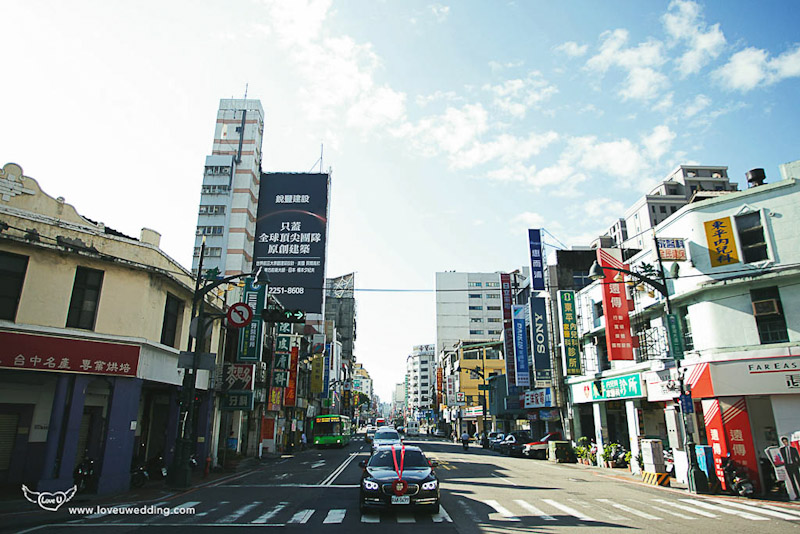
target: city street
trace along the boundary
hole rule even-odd
[[[800,508],[720,497],[694,497],[684,493],[624,482],[607,475],[608,471],[520,458],[510,458],[472,446],[465,453],[460,445],[424,436],[406,441],[418,445],[441,464],[436,470],[442,482],[442,505],[438,514],[393,510],[361,515],[358,506],[359,460],[368,458],[369,447],[360,435],[345,449],[309,450],[268,463],[258,469],[155,502],[139,503],[120,500],[119,505],[145,505],[174,510],[170,515],[134,515],[90,514],[69,516],[64,509],[53,516],[54,523],[20,531],[52,533],[82,531],[105,532],[189,532],[208,529],[273,527],[298,531],[372,532],[377,528],[383,531],[458,533],[531,531],[536,532],[572,532],[579,528],[597,532],[618,532],[632,529],[649,532],[701,532],[705,534],[741,532],[796,532],[800,523]],[[181,515],[177,509],[194,508],[194,515]]]

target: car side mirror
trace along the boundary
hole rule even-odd
[[[359,467],[366,468],[367,462],[366,460],[362,460],[358,462]]]

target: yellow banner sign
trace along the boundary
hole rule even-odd
[[[311,381],[311,392],[315,394],[323,392],[324,362],[324,355],[318,354],[312,358]]]
[[[711,264],[711,268],[739,263],[735,238],[733,229],[731,224],[730,217],[727,217],[704,222]]]

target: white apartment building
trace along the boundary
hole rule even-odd
[[[355,363],[353,364],[352,385],[353,391],[357,391],[365,395],[369,398],[372,398],[373,390],[373,382],[367,370],[363,366],[363,364]]]
[[[392,402],[392,406],[391,410],[395,417],[399,416],[404,414],[406,405],[406,383],[402,382],[396,384],[393,394]]]
[[[452,350],[459,341],[493,341],[501,338],[503,330],[503,321],[502,298],[499,272],[491,273],[466,273],[452,271],[436,273],[436,324],[437,330],[436,353],[441,355],[444,350]]]
[[[221,99],[218,111],[211,155],[206,157],[201,192],[192,271],[197,272],[201,245],[205,237],[206,243],[203,265],[204,271],[217,267],[223,276],[252,271],[254,240],[261,168],[264,113],[259,100]]]
[[[646,195],[642,197],[625,212],[624,218],[616,220],[606,233],[614,239],[617,245],[623,245],[627,248],[645,248],[651,237],[647,231],[661,223],[683,206],[689,203],[695,195],[711,197],[738,190],[738,185],[730,182],[727,172],[727,166],[680,165]]]
[[[411,355],[407,357],[406,381],[408,385],[407,406],[410,418],[419,419],[425,416],[427,411],[433,408],[435,396],[436,366],[435,345],[422,345],[414,347]]]

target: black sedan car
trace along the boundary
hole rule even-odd
[[[500,452],[512,456],[521,456],[524,445],[533,441],[531,437],[527,432],[521,431],[513,431],[505,436],[505,438],[498,444],[497,449]]]
[[[364,512],[371,508],[379,508],[383,507],[400,508],[418,507],[426,509],[433,513],[438,512],[440,501],[439,483],[433,468],[437,466],[437,462],[428,460],[418,446],[395,446],[393,451],[391,446],[380,446],[368,460],[361,461],[359,465],[364,468],[360,485],[360,510]],[[402,478],[397,473],[401,470]]]

